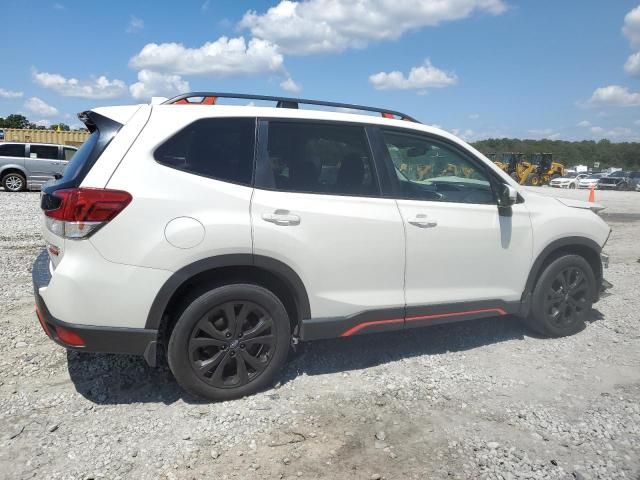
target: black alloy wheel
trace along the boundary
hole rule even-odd
[[[555,278],[551,283],[548,289],[545,301],[545,312],[550,322],[554,325],[560,328],[565,328],[569,325],[578,321],[584,314],[587,307],[592,308],[587,296],[589,295],[589,286],[586,274],[579,267],[567,267],[558,273]]]
[[[218,388],[238,387],[247,384],[263,372],[272,358],[275,340],[272,317],[266,310],[253,302],[241,301],[231,301],[214,307],[201,318],[194,328],[189,341],[189,353],[192,367],[197,375],[204,381]]]

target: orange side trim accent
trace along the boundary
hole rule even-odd
[[[341,334],[341,337],[347,337],[352,335],[360,330],[370,326],[377,325],[385,324],[400,323],[404,322],[404,319],[400,318],[401,319],[391,319],[375,321],[371,321],[362,323],[355,326]]]
[[[428,320],[477,314],[482,313],[495,313],[501,316],[507,315],[507,312],[501,308],[491,308],[489,309],[483,309],[460,312],[456,312],[418,316],[407,317],[406,321]],[[388,319],[384,320],[364,322],[351,328],[340,335],[342,337],[347,337],[352,335],[369,326],[395,323],[399,323],[405,321],[402,319]]]
[[[382,112],[382,117],[385,118],[389,119],[393,119],[395,118],[393,114],[386,112]]]
[[[483,313],[496,313],[501,316],[507,315],[506,311],[500,308],[489,308],[491,309],[470,310],[472,311],[456,312],[419,316],[407,317],[405,321],[427,320],[457,316],[462,316]]]

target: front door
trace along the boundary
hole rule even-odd
[[[482,162],[460,146],[425,134],[408,134],[398,130],[383,130],[382,135],[396,174],[399,192],[397,203],[405,224],[407,252],[405,293],[407,306],[406,323],[408,327],[430,323],[512,313],[519,304],[531,263],[532,251],[532,234],[529,213],[523,203],[514,205],[508,215],[498,210],[490,178],[493,174]]]

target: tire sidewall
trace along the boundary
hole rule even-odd
[[[290,325],[288,315],[281,301],[269,290],[253,284],[234,284],[216,288],[198,297],[184,310],[173,329],[167,349],[167,354],[169,366],[179,384],[186,390],[195,395],[214,401],[237,399],[257,392],[270,385],[286,361],[290,343]],[[256,378],[245,385],[239,387],[226,389],[213,387],[199,378],[193,370],[188,355],[188,343],[195,325],[205,313],[216,306],[229,301],[248,301],[256,303],[266,310],[273,318],[276,339],[274,354],[265,370]]]
[[[529,324],[538,332],[548,336],[557,337],[561,337],[571,335],[577,333],[585,328],[585,321],[590,318],[592,304],[595,297],[596,280],[595,275],[587,261],[583,257],[576,255],[563,255],[550,263],[544,270],[539,278],[533,291],[531,311]],[[545,295],[556,277],[561,271],[572,266],[581,269],[585,274],[588,280],[589,284],[588,298],[592,299],[588,303],[588,307],[579,317],[577,321],[565,327],[558,327],[552,324],[548,319],[544,310]]]
[[[5,191],[8,192],[14,193],[19,192],[25,190],[26,186],[26,178],[21,174],[13,172],[11,172],[2,177],[2,185]],[[20,177],[22,181],[22,187],[18,190],[12,190],[7,187],[6,182],[8,178],[13,175]]]

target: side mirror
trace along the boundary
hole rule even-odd
[[[512,206],[517,202],[518,194],[516,189],[509,185],[505,184],[501,184],[499,188],[498,196],[497,201],[498,207],[503,208],[507,208]]]

